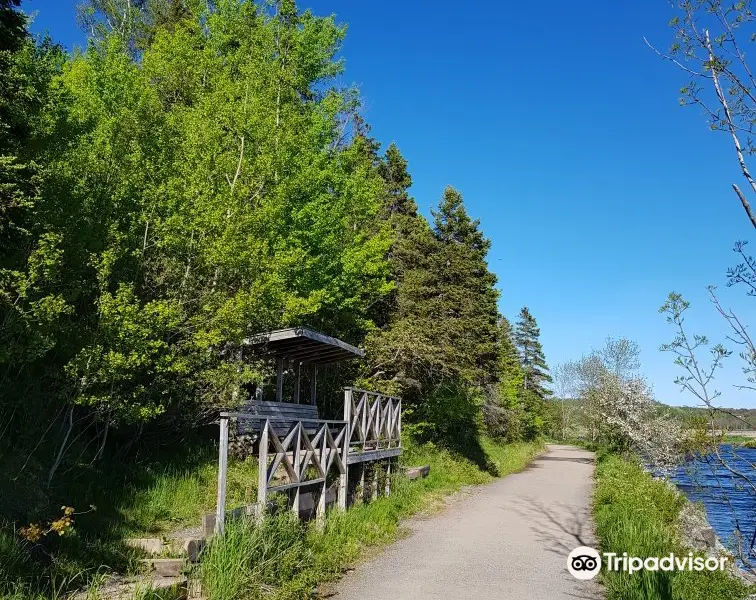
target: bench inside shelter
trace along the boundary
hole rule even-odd
[[[290,328],[255,335],[245,341],[246,345],[252,349],[256,355],[276,362],[276,378],[275,401],[262,401],[262,388],[256,388],[256,394],[241,407],[239,411],[251,417],[238,420],[238,432],[244,434],[259,433],[266,418],[277,435],[286,435],[297,422],[301,422],[303,429],[309,433],[314,432],[322,422],[317,407],[317,371],[324,366],[364,356],[364,351],[338,339],[304,328]],[[288,393],[284,392],[284,374],[292,379]],[[309,382],[309,391],[302,390],[303,374],[305,383]]]
[[[244,419],[239,421],[238,428],[240,433],[259,433],[265,420],[269,420],[271,426],[277,435],[286,435],[297,422],[302,422],[303,427],[308,433],[316,431],[319,418],[317,406],[309,404],[295,404],[291,403],[253,400],[249,402],[243,407],[242,412],[258,417],[260,419]]]

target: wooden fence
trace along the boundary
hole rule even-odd
[[[321,524],[325,515],[328,474],[333,470],[338,474],[337,507],[345,511],[347,503],[348,469],[350,464],[363,463],[360,478],[364,488],[364,462],[386,459],[386,493],[390,492],[391,459],[401,453],[401,399],[391,396],[354,388],[345,388],[344,420],[325,420],[297,417],[295,406],[304,409],[304,405],[291,404],[291,410],[282,416],[280,407],[275,415],[234,412],[222,412],[220,416],[220,433],[218,490],[215,525],[216,533],[223,533],[226,510],[226,489],[228,465],[229,420],[245,421],[244,430],[252,430],[259,436],[257,441],[259,458],[257,499],[254,511],[261,518],[265,511],[269,493],[292,491],[292,510],[299,515],[301,493],[305,488],[314,490],[317,500],[315,509],[316,519]]]
[[[391,457],[401,453],[402,406],[401,398],[355,388],[345,388],[344,418],[349,424],[349,451],[348,462],[352,463]]]

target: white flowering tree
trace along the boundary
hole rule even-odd
[[[654,399],[650,389],[639,373],[640,363],[637,343],[625,338],[607,338],[605,347],[564,366],[563,371],[567,380],[563,385],[580,401],[585,423],[590,441],[610,446],[621,451],[633,450],[646,461],[660,468],[669,468],[680,460],[680,441],[683,437],[680,425],[667,414]]]

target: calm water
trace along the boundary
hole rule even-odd
[[[750,544],[756,525],[756,495],[735,476],[719,464],[714,458],[709,461],[703,460],[693,461],[678,469],[672,479],[691,501],[703,502],[711,525],[726,547],[733,538],[733,534],[739,527],[744,539],[744,546]],[[723,445],[720,452],[736,470],[749,475],[753,481],[756,476],[748,462],[756,464],[756,450],[728,445]]]

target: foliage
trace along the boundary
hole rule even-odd
[[[596,475],[597,485],[594,500],[596,530],[602,552],[627,553],[641,558],[666,556],[671,552],[679,556],[687,555],[688,551],[678,543],[677,516],[686,500],[682,494],[662,480],[655,480],[638,465],[608,453],[599,462]],[[643,600],[650,598],[661,600],[707,600],[713,598],[724,600],[741,600],[749,594],[748,587],[724,571],[640,571],[631,575],[624,572],[603,570],[602,581],[606,589],[608,600]]]
[[[202,419],[215,407],[232,405],[241,387],[262,370],[243,361],[239,345],[253,332],[302,323],[357,343],[372,325],[370,308],[390,291],[387,225],[379,219],[384,184],[360,137],[343,134],[359,105],[354,91],[329,87],[342,67],[336,57],[345,31],[332,20],[290,8],[273,15],[252,2],[225,0],[167,26],[158,25],[137,58],[119,31],[98,30],[86,52],[66,58],[55,48],[28,44],[14,54],[11,75],[32,89],[30,107],[23,115],[23,148],[34,151],[35,168],[11,158],[0,159],[5,201],[0,229],[0,325],[3,417],[11,418],[22,406],[36,415],[26,429],[10,427],[2,444],[37,455],[25,468],[48,469],[48,486],[61,466],[86,447],[99,459],[113,428],[140,430],[141,424],[163,414]],[[61,434],[46,437],[46,427]]]

